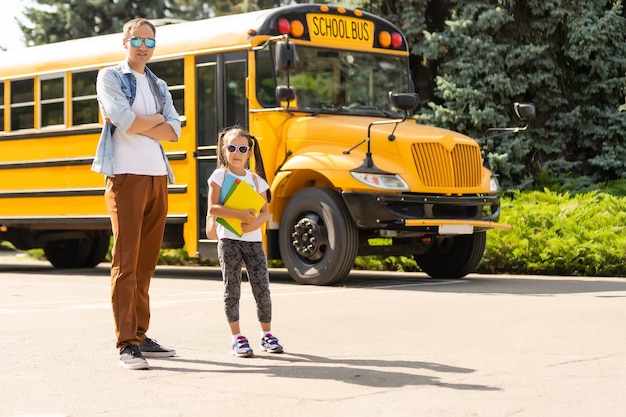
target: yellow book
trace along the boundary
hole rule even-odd
[[[252,186],[245,181],[241,181],[240,179],[236,179],[230,192],[223,204],[225,207],[239,210],[254,209],[257,215],[261,208],[265,205],[266,201]],[[241,220],[234,218],[224,218],[218,217],[217,221],[229,230],[239,236],[244,235],[241,227]]]

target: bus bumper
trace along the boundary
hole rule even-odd
[[[342,195],[348,209],[357,226],[362,229],[378,229],[410,231],[425,234],[462,234],[497,228],[511,229],[509,225],[498,223],[500,212],[500,197],[496,195],[447,196],[415,194],[379,194],[348,192],[343,192]]]

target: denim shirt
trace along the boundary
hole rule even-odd
[[[115,125],[105,121],[97,147],[91,170],[109,176],[114,176],[113,165],[113,131],[119,127],[125,131],[130,128],[136,117],[135,113],[131,110],[136,94],[136,80],[127,62],[125,61],[115,66],[102,69],[98,74],[96,85],[99,105],[104,117],[108,117]],[[159,78],[146,67],[146,74],[159,111],[163,114],[167,123],[171,125],[177,137],[180,137],[181,127],[179,116],[173,104],[173,100],[165,82]],[[159,143],[164,161],[167,169],[169,183],[174,184],[174,175],[162,145]]]

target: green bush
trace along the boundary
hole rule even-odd
[[[503,199],[501,222],[512,225],[512,230],[496,230],[488,233],[487,246],[484,258],[479,267],[479,272],[492,273],[604,276],[626,276],[626,268],[623,264],[623,259],[626,248],[626,198],[612,195],[602,191],[594,191],[577,194],[561,193],[545,190],[519,193]]]

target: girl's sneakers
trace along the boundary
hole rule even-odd
[[[261,349],[269,353],[283,353],[283,347],[279,343],[277,338],[271,334],[267,333],[261,340]]]
[[[248,339],[244,336],[240,336],[232,343],[232,355],[239,357],[249,357],[253,356],[253,351],[250,346]],[[269,353],[283,353],[283,347],[279,343],[277,338],[269,333],[262,337],[260,345],[262,350]]]
[[[243,336],[239,336],[232,344],[232,355],[239,357],[249,357],[253,356],[253,350],[250,348],[249,343],[247,338]]]

